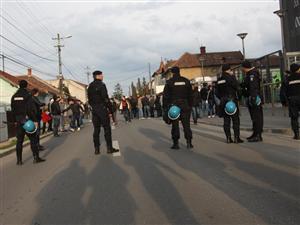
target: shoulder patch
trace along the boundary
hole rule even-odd
[[[14,100],[17,101],[23,101],[25,99],[22,97],[14,97]]]
[[[221,84],[227,83],[226,82],[226,80],[220,80],[216,83]]]
[[[183,86],[187,84],[184,82],[175,82],[174,85],[177,86]]]
[[[300,84],[300,80],[292,80],[294,81],[289,81],[289,85],[298,84]]]
[[[250,81],[253,81],[255,76],[256,75],[250,75]]]

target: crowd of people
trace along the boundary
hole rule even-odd
[[[138,95],[137,97],[129,96],[130,97],[123,96],[120,102],[119,103],[119,109],[125,120],[128,123],[132,121],[132,119],[147,119],[156,117],[158,118],[162,116],[162,100],[161,95],[148,95],[140,96]],[[111,100],[116,103],[116,100]]]
[[[123,115],[126,123],[130,123],[134,119],[142,119],[160,117],[168,124],[172,124],[171,136],[173,141],[172,149],[179,149],[178,141],[180,137],[179,120],[182,124],[188,149],[193,148],[192,141],[193,135],[190,127],[191,115],[194,123],[197,124],[197,120],[205,116],[212,118],[216,115],[224,119],[223,127],[227,143],[244,143],[240,136],[239,101],[241,96],[245,98],[252,124],[253,134],[246,139],[250,142],[263,142],[262,134],[263,130],[263,100],[261,92],[261,77],[258,70],[248,61],[244,61],[240,66],[245,75],[243,82],[239,84],[229,64],[222,65],[222,72],[218,80],[210,85],[204,83],[200,90],[197,85],[193,87],[189,80],[181,76],[179,67],[174,67],[169,70],[174,76],[167,81],[162,95],[148,96],[127,97],[123,96],[121,100],[108,97],[106,86],[103,81],[103,74],[100,70],[93,73],[94,81],[88,86],[88,105],[74,98],[64,99],[58,96],[54,96],[47,105],[39,101],[39,89],[33,89],[30,93],[27,89],[28,82],[22,79],[19,83],[20,88],[12,97],[11,103],[17,138],[16,150],[17,156],[17,165],[22,165],[22,149],[25,134],[29,137],[35,163],[46,161],[39,157],[39,152],[45,149],[40,143],[40,134],[52,130],[54,137],[59,137],[59,132],[66,131],[66,119],[69,120],[69,131],[80,131],[85,116],[88,120],[91,113],[94,128],[93,139],[96,155],[100,154],[100,129],[104,127],[104,135],[107,146],[107,153],[110,154],[120,151],[113,147],[111,131],[111,119],[117,125],[117,110]],[[281,98],[283,104],[289,107],[292,129],[296,140],[300,140],[298,119],[300,110],[300,65],[292,64],[290,68],[290,74],[282,84]],[[27,132],[23,125],[29,120],[33,121],[36,128],[34,132]],[[178,108],[179,114],[172,118],[170,111],[174,106]],[[233,125],[234,141],[231,137],[231,120]]]

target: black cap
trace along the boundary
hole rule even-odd
[[[250,61],[246,60],[242,62],[241,66],[244,68],[250,68],[248,69],[252,68],[252,65]]]
[[[28,84],[29,83],[25,80],[20,80],[19,83],[19,87],[22,88],[27,88]]]
[[[295,63],[294,63],[290,65],[290,72],[295,73],[296,72],[300,69],[300,65]]]
[[[222,70],[223,72],[231,69],[229,64],[226,64],[222,65]]]
[[[175,66],[171,68],[171,72],[174,74],[180,74],[180,68],[177,66]]]
[[[96,70],[98,71],[94,71],[93,73],[93,75],[94,79],[97,75],[102,75],[102,71]]]

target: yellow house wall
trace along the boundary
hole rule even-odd
[[[194,68],[182,68],[180,69],[181,75],[189,79],[189,80],[193,79],[197,77],[202,77],[204,73],[204,76],[216,76],[219,71],[220,67],[204,67],[203,69],[203,73],[202,75],[202,71],[201,67],[196,67]]]

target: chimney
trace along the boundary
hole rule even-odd
[[[205,46],[201,46],[200,49],[200,54],[202,55],[206,54],[206,47]]]
[[[28,68],[27,72],[27,76],[30,77],[32,76],[32,68]]]

